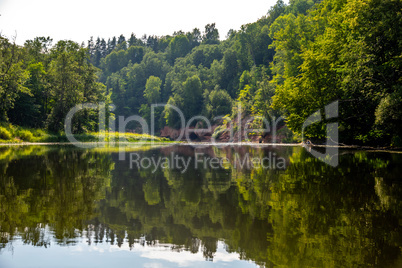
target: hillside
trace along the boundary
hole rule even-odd
[[[21,48],[3,36],[0,40],[1,59],[0,74],[0,120],[25,127],[44,128],[54,132],[62,131],[65,117],[69,110],[77,104],[85,102],[114,104],[116,108],[106,111],[106,125],[114,118],[119,126],[118,116],[140,115],[151,124],[151,104],[166,103],[178,107],[183,113],[187,121],[195,116],[203,116],[218,125],[237,118],[256,118],[249,123],[252,128],[273,128],[272,122],[281,116],[287,118],[277,126],[286,133],[288,141],[300,139],[303,122],[312,114],[334,101],[339,101],[339,114],[338,118],[340,141],[347,144],[385,145],[400,146],[402,134],[402,82],[401,78],[402,54],[402,2],[393,0],[291,0],[288,5],[279,0],[262,18],[237,30],[231,30],[224,41],[220,41],[220,34],[214,23],[206,25],[204,30],[196,29],[190,32],[179,31],[167,36],[120,36],[107,39],[100,37],[92,38],[82,46],[71,41],[61,41],[53,45],[49,37],[41,37],[27,41]],[[86,110],[75,115],[73,129],[76,133],[96,131],[98,127],[98,111]],[[177,129],[182,127],[180,119],[175,111],[166,107],[156,109],[155,130],[161,130],[166,126]],[[326,137],[326,124],[335,120],[324,119],[304,130],[305,138],[319,142]],[[140,124],[128,123],[127,128],[141,132]],[[216,116],[226,116],[226,120],[216,120]],[[193,128],[201,118],[189,124]]]

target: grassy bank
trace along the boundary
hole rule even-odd
[[[64,132],[55,134],[54,133],[50,133],[42,129],[33,129],[16,126],[9,124],[2,124],[0,127],[0,143],[24,143],[29,142],[33,143],[54,142],[69,142]],[[107,132],[103,133],[95,132],[87,132],[89,133],[74,134],[74,138],[81,142],[100,142],[119,141],[132,142],[147,141],[168,142],[168,139],[146,134],[130,133]]]

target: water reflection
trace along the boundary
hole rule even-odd
[[[182,145],[137,151],[141,157],[168,157],[173,154],[184,158],[190,162],[186,171],[176,168],[130,168],[129,161],[118,161],[118,154],[105,150],[79,150],[72,147],[4,147],[0,149],[0,256],[19,243],[47,248],[51,245],[81,245],[83,239],[89,247],[109,245],[132,250],[139,245],[157,248],[165,244],[171,253],[188,254],[202,254],[204,260],[216,260],[221,248],[243,260],[250,260],[261,266],[313,267],[396,267],[401,264],[402,233],[401,229],[402,187],[400,179],[402,159],[400,154],[341,151],[340,166],[333,168],[313,158],[302,147],[206,147],[196,148]],[[261,166],[235,165],[236,159],[272,157],[274,155],[285,159],[285,168],[265,168]],[[216,169],[209,167],[195,168],[197,152],[205,157],[227,159],[227,163]]]

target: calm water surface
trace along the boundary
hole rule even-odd
[[[190,146],[175,145],[161,148],[134,148],[125,153],[125,161],[120,160],[116,149],[85,149],[51,146],[0,147],[0,267],[239,267],[402,267],[402,154],[340,150],[340,166],[333,168],[312,157],[303,147],[254,147],[248,146],[195,148]]]

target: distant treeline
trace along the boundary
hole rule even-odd
[[[60,41],[52,47],[50,38],[38,38],[27,41],[23,47],[16,46],[6,38],[1,38],[1,59],[0,76],[1,120],[24,126],[44,128],[54,131],[62,130],[65,115],[75,104],[85,102],[103,102],[116,104],[116,109],[108,115],[123,116],[138,114],[150,121],[150,105],[154,103],[169,103],[181,109],[188,120],[195,115],[203,115],[210,119],[220,115],[236,116],[238,104],[242,105],[243,115],[271,117],[286,116],[286,124],[296,135],[300,135],[303,123],[307,117],[331,102],[339,100],[339,128],[341,141],[345,143],[366,144],[400,145],[402,134],[402,82],[401,78],[402,54],[402,2],[398,0],[290,0],[288,6],[280,0],[264,16],[256,22],[242,26],[240,30],[230,30],[224,41],[220,41],[219,33],[214,23],[206,25],[203,31],[197,28],[189,32],[178,31],[168,36],[145,36],[138,38],[133,34],[128,38],[122,35],[108,39],[91,37],[87,44],[79,45],[71,41]],[[95,130],[97,126],[97,112],[87,110],[80,113],[74,122],[75,131]],[[180,118],[171,109],[157,110],[157,128],[165,126],[180,127]],[[305,135],[311,140],[321,140],[326,136],[326,119],[306,129]]]

